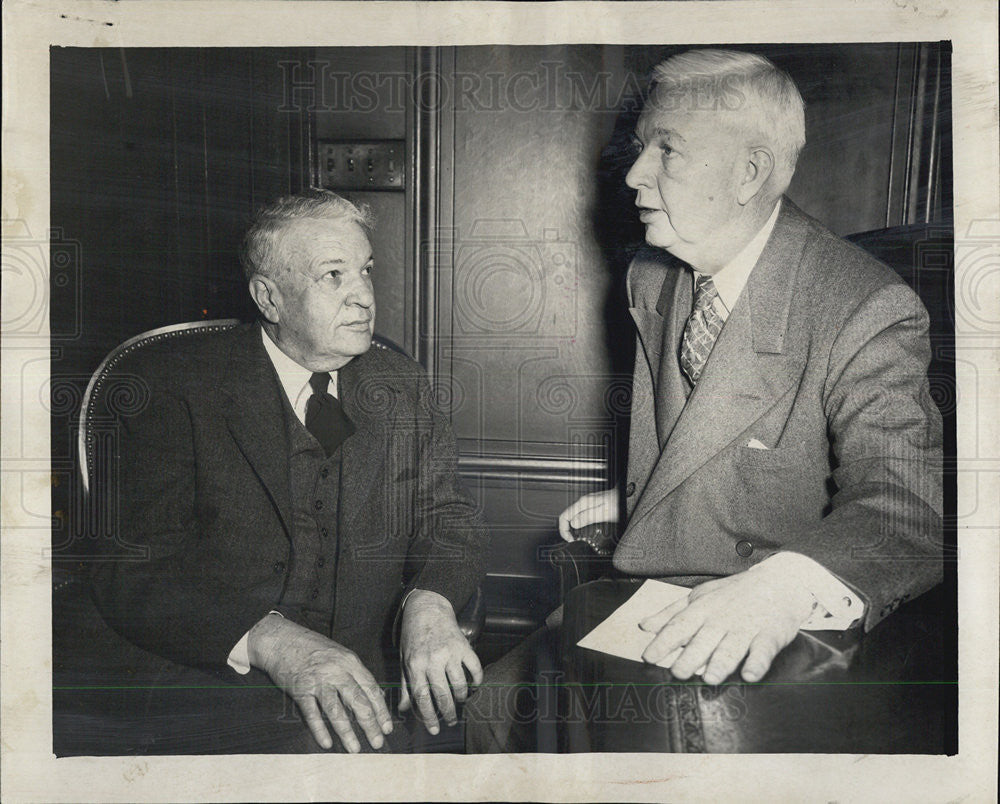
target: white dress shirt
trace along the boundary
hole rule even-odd
[[[290,404],[301,423],[305,424],[306,407],[309,398],[312,394],[312,389],[309,383],[313,372],[297,363],[279,348],[265,330],[261,329],[264,347],[273,365]],[[327,391],[335,398],[339,398],[338,389],[338,371],[330,371],[331,381]]]
[[[798,577],[820,605],[802,627],[803,630],[845,630],[861,618],[864,611],[864,604],[855,593],[818,562],[801,554],[783,551],[764,560],[749,571],[756,572],[780,570],[785,577]],[[738,300],[772,232],[779,214],[781,203],[780,199],[768,220],[750,242],[728,263],[711,277],[720,298],[714,308],[725,322]],[[693,271],[695,282],[700,272]]]

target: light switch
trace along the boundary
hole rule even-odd
[[[337,141],[321,140],[318,144],[319,181],[322,187],[333,190],[405,190],[405,140]]]

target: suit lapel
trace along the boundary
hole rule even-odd
[[[681,374],[678,357],[680,344],[685,324],[693,303],[692,276],[689,270],[679,266],[668,273],[657,307],[663,319],[661,352],[663,356],[660,364],[656,387],[657,434],[660,450],[665,446],[687,402],[688,388],[685,378]]]
[[[668,255],[655,261],[658,270],[643,272],[645,287],[637,288],[633,294],[636,299],[657,299],[654,310],[640,305],[629,308],[636,325],[642,350],[636,357],[636,372],[643,372],[642,357],[648,370],[648,384],[656,389],[656,394],[649,402],[633,400],[632,429],[636,430],[637,424],[646,439],[656,433],[657,453],[662,448],[684,405],[686,393],[675,360],[686,313],[691,307],[691,283],[683,280],[691,277],[678,262]],[[634,393],[639,382],[634,381]]]
[[[258,324],[240,335],[231,352],[227,371],[221,382],[222,391],[228,398],[226,413],[227,426],[244,456],[256,472],[277,510],[287,532],[291,534],[291,497],[289,481],[289,448],[287,440],[283,397],[284,393],[261,341],[261,331]]]
[[[787,349],[785,342],[791,299],[807,231],[801,214],[786,199],[773,232],[749,278],[746,286],[719,337],[698,383],[680,412],[658,460],[652,476],[635,508],[630,524],[637,522],[695,471],[724,449],[783,396],[801,375],[805,359],[800,349]],[[668,394],[674,383],[661,372]],[[674,301],[680,303],[679,292]]]
[[[369,353],[355,358],[338,372],[338,394],[345,413],[357,429],[355,433],[344,442],[342,449],[341,495],[340,499],[341,539],[350,534],[352,522],[362,510],[367,499],[374,489],[388,450],[388,441],[391,430],[391,413],[396,404],[396,390],[390,378],[373,372]]]

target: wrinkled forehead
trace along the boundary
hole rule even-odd
[[[346,259],[366,260],[370,257],[371,249],[367,234],[359,224],[348,219],[331,219],[310,217],[294,219],[286,222],[276,233],[276,240],[280,253],[286,258],[296,263],[303,261],[309,262],[323,255],[338,255]]]
[[[723,92],[713,87],[714,82],[672,82],[656,84],[649,96],[636,126],[637,133],[646,141],[655,134],[668,133],[681,137],[716,135],[730,137],[744,132],[751,123],[750,111],[745,98]]]

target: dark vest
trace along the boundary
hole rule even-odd
[[[315,438],[307,431],[286,401],[286,430],[290,447],[289,461],[292,508],[292,548],[290,552],[289,567],[279,609],[284,615],[321,634],[330,636],[336,596],[335,582],[338,550],[338,515],[342,458],[342,449],[338,448],[328,459]]]

